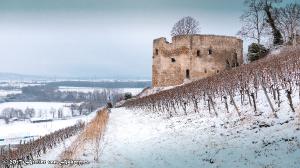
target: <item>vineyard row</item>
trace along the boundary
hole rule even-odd
[[[282,101],[282,91],[284,91],[291,111],[295,112],[295,109],[292,95],[298,91],[300,96],[300,46],[282,49],[279,55],[270,55],[265,58],[252,63],[243,65],[239,67],[221,72],[213,76],[167,90],[143,97],[129,100],[123,104],[124,107],[144,110],[154,112],[165,113],[171,117],[177,114],[180,108],[186,115],[191,112],[201,112],[199,106],[201,106],[201,102],[207,104],[206,108],[214,115],[218,116],[218,112],[216,107],[216,100],[220,99],[227,111],[227,113],[231,104],[237,115],[239,116],[243,115],[235,99],[236,96],[240,96],[241,104],[244,105],[244,100],[248,102],[255,112],[257,111],[257,103],[260,98],[257,93],[261,90],[265,98],[274,117],[277,117],[275,104],[272,102],[275,102],[279,108]],[[193,110],[188,110],[188,107],[192,107]]]
[[[23,144],[21,143],[13,148],[9,146],[10,147],[6,150],[3,149],[5,148],[1,148],[0,155],[0,168],[18,167],[22,167],[25,163],[29,163],[35,159],[33,158],[39,158],[43,152],[45,155],[46,151],[55,147],[61,142],[62,142],[66,139],[76,134],[84,128],[84,123],[79,123],[72,126],[62,129],[56,131],[47,135],[43,136],[38,139]]]

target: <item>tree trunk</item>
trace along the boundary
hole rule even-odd
[[[271,9],[272,7],[271,5],[267,4],[267,0],[265,5],[264,10],[266,14],[267,19],[266,19],[268,24],[269,24],[272,30],[273,37],[274,39],[273,43],[275,46],[278,45],[282,45],[283,43],[283,38],[281,33],[277,27],[275,23],[275,20],[273,16],[272,15]]]
[[[293,33],[293,46],[296,46],[297,44],[297,33],[296,28]]]

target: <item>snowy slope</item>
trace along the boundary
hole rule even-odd
[[[104,139],[102,143],[103,151],[100,157],[100,162],[93,162],[93,158],[83,157],[92,163],[86,167],[139,167],[209,167],[270,167],[279,168],[281,167],[300,168],[300,119],[299,98],[294,95],[294,102],[297,108],[295,113],[291,112],[286,99],[282,99],[281,107],[277,109],[278,118],[274,118],[266,100],[261,91],[257,94],[260,100],[257,104],[259,113],[255,114],[248,103],[241,109],[242,119],[238,117],[232,105],[229,108],[230,113],[226,113],[224,106],[221,102],[217,102],[217,109],[219,117],[208,113],[207,106],[202,105],[199,113],[190,114],[186,116],[182,113],[175,117],[169,118],[165,115],[151,113],[139,110],[130,110],[123,108],[113,109],[111,113]],[[239,96],[235,97],[236,102],[240,103]]]
[[[288,115],[292,118],[284,119],[268,119],[267,123],[264,128],[263,118],[258,117],[254,119],[248,118],[241,122],[236,121],[227,123],[215,118],[203,118],[196,114],[188,116],[176,117],[169,119],[158,118],[151,115],[142,115],[143,112],[135,112],[121,108],[119,109],[113,109],[110,118],[103,144],[103,153],[101,156],[101,161],[90,165],[90,167],[97,165],[104,167],[296,167],[300,167],[300,133],[299,128],[297,131],[299,121],[295,121],[293,114]],[[255,120],[261,124],[251,122]]]
[[[213,113],[209,114],[207,107],[203,104],[199,112],[186,115],[182,113],[174,117],[170,118],[166,115],[155,113],[151,113],[140,110],[131,110],[123,108],[116,108],[111,110],[106,131],[100,146],[101,147],[100,160],[95,162],[94,146],[90,143],[86,146],[85,151],[78,159],[86,160],[90,163],[81,167],[96,168],[96,167],[111,168],[153,168],[184,168],[188,167],[197,168],[201,167],[236,168],[250,168],[254,167],[269,168],[279,168],[283,167],[296,168],[300,168],[300,116],[299,99],[297,93],[293,96],[294,103],[297,108],[295,113],[292,113],[286,100],[282,95],[282,100],[281,107],[277,109],[278,118],[274,118],[261,90],[258,94],[259,100],[257,104],[258,111],[255,115],[251,106],[246,102],[244,108],[240,110],[243,118],[239,118],[231,104],[229,109],[230,113],[227,113],[222,102],[216,102],[216,108],[219,115],[217,118]],[[59,147],[42,157],[45,159],[50,160],[58,156],[53,153],[61,153],[64,147]],[[234,98],[237,103],[241,103],[238,95]]]

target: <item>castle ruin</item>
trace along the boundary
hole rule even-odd
[[[243,41],[235,37],[211,35],[181,35],[172,37],[172,43],[170,43],[164,38],[158,38],[153,41],[153,54],[152,77],[152,87],[161,87],[178,85],[182,84],[187,80],[195,80],[204,78],[220,72],[220,71],[241,65],[243,62]]]

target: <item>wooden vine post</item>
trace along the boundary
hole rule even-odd
[[[232,94],[230,93],[229,92],[230,98],[232,102],[239,117],[241,116],[240,112],[236,104],[234,99],[233,98]]]
[[[265,95],[265,96],[267,99],[269,105],[272,110],[273,114],[275,118],[279,118],[278,117],[275,110],[273,105],[270,99],[270,98],[267,93],[266,87],[263,85],[262,86],[263,91]]]
[[[291,94],[292,96],[292,91],[290,90],[286,90],[287,96],[289,103],[290,109],[291,107],[292,112],[296,112],[295,111],[293,104]]]
[[[211,96],[209,96],[209,100],[211,101],[209,101],[211,105],[212,106],[216,117],[218,117],[218,115],[215,108],[214,103]]]
[[[224,96],[225,107],[227,111],[228,114],[229,112],[227,100],[227,96]]]

